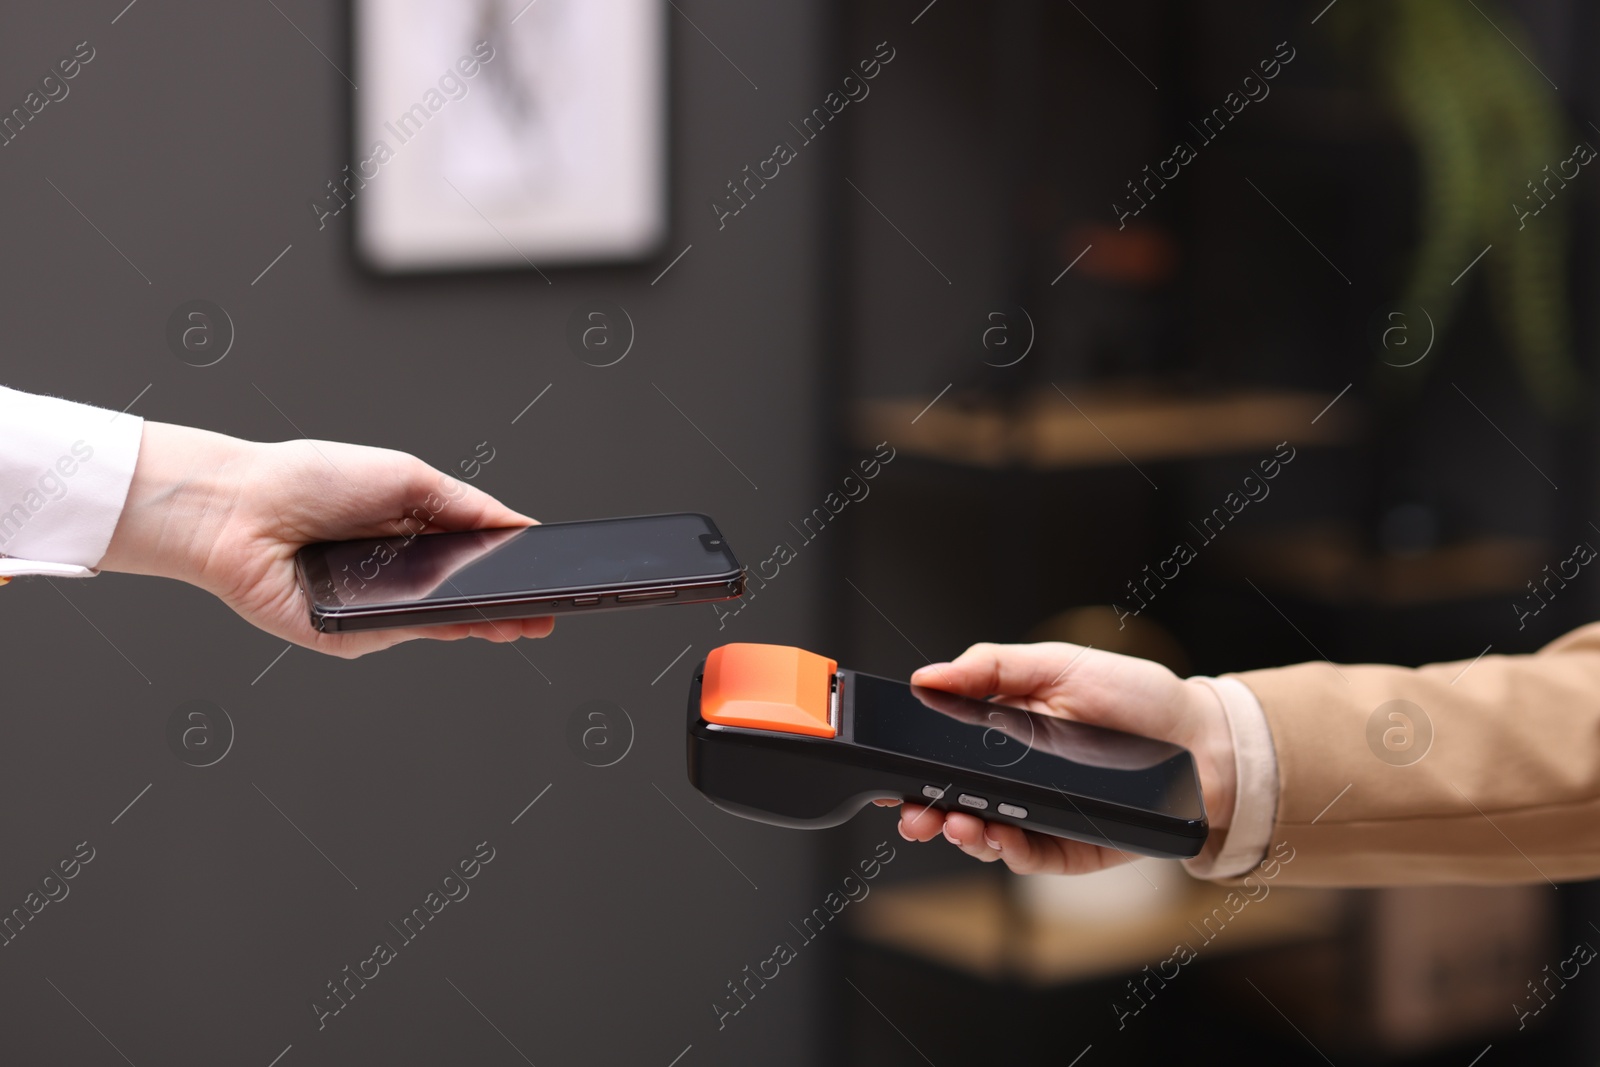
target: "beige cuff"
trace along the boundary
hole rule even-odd
[[[1241,877],[1261,862],[1270,843],[1278,804],[1279,782],[1277,759],[1265,713],[1253,692],[1237,678],[1196,677],[1216,695],[1223,708],[1233,741],[1236,777],[1236,799],[1228,830],[1214,835],[1200,855],[1183,862],[1188,873],[1203,880]]]

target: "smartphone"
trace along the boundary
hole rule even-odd
[[[1205,843],[1209,828],[1193,756],[1178,745],[838,668],[835,661],[789,646],[734,644],[712,650],[696,673],[689,699],[688,769],[691,783],[719,807],[741,816],[782,826],[817,828],[841,824],[874,799],[901,799],[1133,853],[1170,858],[1195,856]]]
[[[712,519],[702,514],[682,513],[544,524],[527,527],[436,533],[305,545],[296,556],[298,579],[310,606],[311,623],[321,632],[336,632],[510,619],[678,603],[702,603],[736,598],[744,593],[744,571]]]

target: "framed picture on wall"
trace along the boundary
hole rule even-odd
[[[666,32],[663,0],[354,0],[353,160],[311,207],[334,215],[353,208],[357,253],[370,267],[386,272],[545,267],[646,258],[659,248],[666,229]]]

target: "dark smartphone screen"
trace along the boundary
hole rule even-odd
[[[629,587],[738,573],[739,563],[711,520],[695,513],[546,524],[523,528],[441,533],[327,543],[302,550],[321,554],[313,590],[316,602],[327,607],[359,607],[469,600],[577,589]]]
[[[974,771],[1053,790],[1190,819],[1205,817],[1190,758],[1181,746],[868,675],[853,674],[848,682],[853,688],[853,738],[857,745],[939,763],[957,770]]]

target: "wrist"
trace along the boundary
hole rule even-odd
[[[146,421],[127,497],[100,569],[154,575],[193,582],[201,571],[209,546],[216,543],[218,533],[234,510],[241,478],[238,470],[249,458],[249,443],[224,435],[193,428]]]
[[[1185,745],[1194,757],[1209,820],[1212,829],[1225,830],[1231,825],[1238,793],[1238,769],[1233,735],[1221,698],[1208,684],[1196,677],[1182,681],[1186,709],[1185,720],[1194,724]]]

